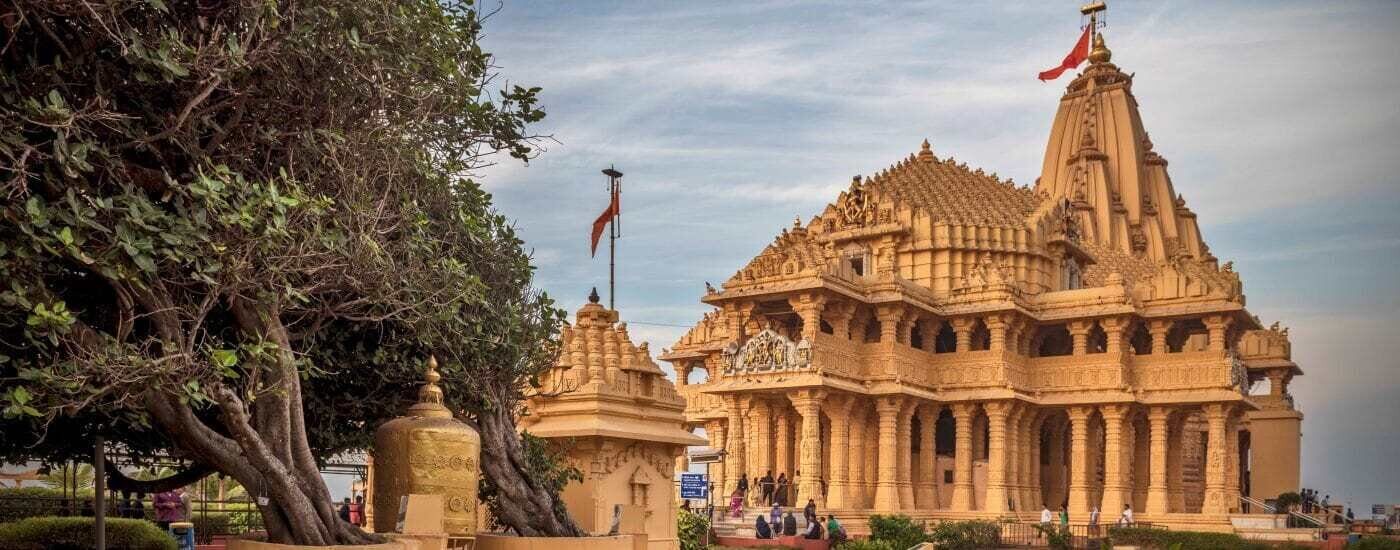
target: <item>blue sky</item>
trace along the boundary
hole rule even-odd
[[[514,219],[537,260],[539,284],[572,312],[595,284],[606,294],[607,258],[588,259],[587,227],[606,204],[604,167],[614,164],[625,173],[617,305],[635,336],[660,352],[706,311],[698,301],[705,281],[721,284],[798,215],[809,219],[857,174],[871,174],[912,152],[926,136],[938,153],[1028,184],[1038,176],[1048,129],[1068,76],[1050,84],[1036,81],[1035,73],[1058,63],[1079,35],[1078,2],[979,3],[957,2],[508,2],[486,22],[486,44],[509,83],[542,86],[547,119],[536,128],[558,140],[527,166],[505,160],[481,173],[500,210]],[[1400,37],[1400,4],[1384,2],[1122,2],[1111,2],[1104,33],[1116,64],[1136,76],[1134,90],[1156,149],[1169,159],[1173,182],[1198,215],[1211,250],[1242,273],[1252,313],[1291,327],[1295,360],[1308,372],[1292,386],[1304,414],[1303,481],[1367,512],[1371,503],[1400,503],[1400,249]]]

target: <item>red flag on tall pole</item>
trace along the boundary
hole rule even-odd
[[[620,214],[620,205],[617,187],[614,187],[611,193],[611,198],[609,206],[597,217],[592,226],[591,241],[591,257],[596,255],[596,249],[604,230],[614,217]]]
[[[1058,78],[1064,71],[1073,69],[1088,59],[1091,35],[1091,31],[1093,27],[1092,22],[1084,31],[1076,44],[1059,66],[1039,73],[1038,78],[1043,81],[1053,80]]]

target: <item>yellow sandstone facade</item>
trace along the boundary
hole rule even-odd
[[[521,429],[558,443],[567,454],[567,460],[583,474],[584,481],[567,485],[561,495],[573,519],[590,534],[604,535],[612,529],[616,505],[623,505],[633,517],[624,517],[619,528],[622,534],[645,532],[649,549],[657,550],[678,548],[676,508],[675,470],[686,447],[706,444],[704,439],[683,429],[685,401],[650,356],[646,342],[635,346],[617,312],[599,305],[596,290],[576,315],[575,323],[562,329],[560,356],[554,368],[541,378],[539,391],[526,401],[526,412],[519,421]]]
[[[761,254],[701,300],[715,307],[661,358],[675,365],[688,424],[705,427],[710,445],[727,453],[715,485],[729,496],[741,475],[796,474],[796,506],[810,499],[842,516],[894,511],[928,518],[1036,517],[1041,507],[1067,507],[1074,523],[1084,523],[1095,506],[1110,523],[1127,503],[1139,520],[1225,530],[1249,493],[1262,500],[1298,487],[1299,414],[1286,388],[1301,371],[1291,362],[1287,331],[1263,326],[1246,309],[1239,275],[1213,256],[1142,125],[1130,77],[1113,64],[1101,34],[1097,35],[1087,69],[1070,83],[1058,106],[1038,182],[1031,189],[936,154],[929,145],[871,177],[859,177],[819,214],[782,232]],[[1269,379],[1269,395],[1249,396],[1252,383]],[[703,382],[685,384],[696,369],[706,372]]]

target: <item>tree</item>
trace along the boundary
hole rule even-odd
[[[338,519],[316,466],[339,449],[363,448],[376,423],[397,412],[430,352],[440,356],[451,406],[477,425],[483,436],[483,468],[506,512],[499,520],[522,534],[579,534],[559,500],[555,480],[541,478],[513,424],[523,386],[552,361],[561,314],[546,295],[532,290],[529,258],[509,224],[469,174],[501,153],[525,161],[535,153],[526,126],[541,119],[536,88],[508,86],[493,95],[495,72],[477,40],[482,27],[469,0],[189,1],[165,0],[17,0],[0,7],[0,198],[0,405],[6,424],[0,455],[41,459],[80,455],[91,447],[79,434],[102,433],[138,454],[171,451],[192,465],[164,483],[184,485],[214,469],[259,492],[260,510],[273,541],[307,544],[356,543],[371,538]]]

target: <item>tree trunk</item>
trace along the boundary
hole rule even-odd
[[[552,536],[563,537],[586,536],[569,515],[562,501],[546,489],[539,481],[531,477],[525,463],[525,452],[511,409],[498,406],[478,414],[478,426],[482,441],[481,465],[484,476],[489,476],[500,492],[496,497],[504,501],[497,521],[514,529],[520,536]]]

